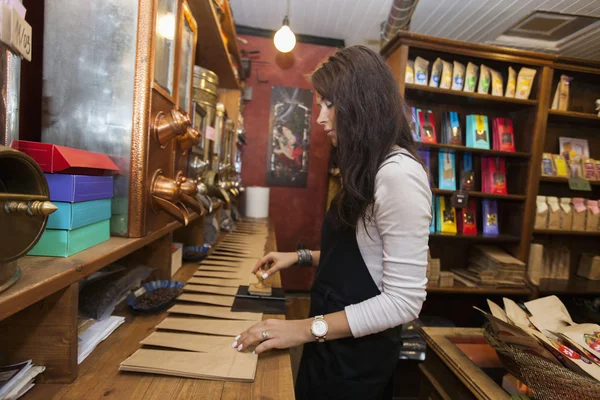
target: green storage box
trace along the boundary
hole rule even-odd
[[[37,256],[45,256],[68,257],[106,241],[110,239],[110,220],[105,220],[73,230],[61,230],[47,229],[43,234],[39,241],[28,253],[28,255]]]

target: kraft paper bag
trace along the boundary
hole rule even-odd
[[[572,203],[573,217],[572,230],[577,231],[584,231],[586,226],[586,221],[587,209],[583,198],[573,198]]]
[[[559,201],[557,197],[547,197],[547,202],[549,211],[548,212],[548,229],[555,230],[560,230],[560,223],[561,211]]]
[[[536,213],[534,229],[546,229],[548,225],[548,220],[549,208],[546,202],[546,196],[537,196],[536,201]]]
[[[573,214],[571,204],[571,198],[560,198],[560,230],[571,230],[572,226]]]
[[[599,224],[600,220],[600,209],[598,203],[598,201],[594,200],[587,200],[587,206],[586,227],[586,231],[598,231]]]

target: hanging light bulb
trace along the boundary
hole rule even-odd
[[[287,13],[283,20],[282,26],[276,33],[274,37],[274,43],[277,50],[283,53],[287,53],[291,51],[295,47],[296,41],[295,35],[292,31],[289,26],[289,0],[288,0],[287,7]]]

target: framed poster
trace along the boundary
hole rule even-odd
[[[267,173],[266,182],[268,186],[307,187],[310,134],[311,114],[313,100],[313,92],[307,89],[278,86],[272,86],[271,91],[269,137],[267,156]]]
[[[575,161],[580,162],[584,159],[589,158],[589,145],[586,139],[563,137],[559,137],[559,141],[560,153],[567,161]]]

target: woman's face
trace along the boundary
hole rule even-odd
[[[320,107],[320,111],[319,115],[317,119],[318,124],[323,126],[333,146],[337,146],[337,135],[335,131],[335,108],[332,103],[325,99],[319,96],[317,100]]]

